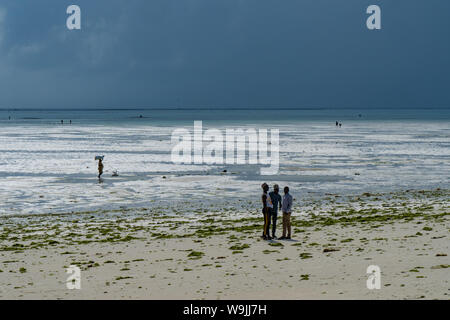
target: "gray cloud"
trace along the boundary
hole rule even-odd
[[[279,106],[374,107],[449,107],[450,93],[447,88],[450,78],[450,46],[448,39],[450,2],[437,0],[432,4],[421,0],[392,2],[349,0],[284,1],[262,0],[134,0],[126,1],[4,0],[0,7],[0,107],[49,107],[190,106]],[[379,3],[382,9],[382,31],[368,31],[365,26],[367,5]],[[68,31],[65,26],[67,6],[74,3],[82,8],[82,31]]]

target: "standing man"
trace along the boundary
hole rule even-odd
[[[283,224],[283,234],[281,238],[279,239],[291,239],[291,220],[290,222],[293,201],[292,197],[289,193],[289,187],[286,186],[284,189],[284,194],[282,202]],[[287,238],[286,235],[286,230],[288,233]]]
[[[279,187],[276,183],[273,187],[275,191],[270,192],[269,194],[272,201],[273,207],[271,214],[272,222],[272,238],[276,239],[276,234],[275,236],[276,230],[276,223],[277,221],[278,207],[281,211],[282,203],[282,199],[280,194],[279,193]]]
[[[263,191],[262,198],[263,208],[262,210],[264,218],[264,226],[262,238],[265,240],[271,240],[271,238],[269,235],[270,221],[270,217],[273,206],[271,199],[271,198],[267,193],[270,187],[266,184],[268,183],[263,183],[261,187],[262,187]]]

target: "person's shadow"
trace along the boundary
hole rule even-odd
[[[299,240],[295,239],[272,239],[267,241],[270,243],[275,243],[290,242],[299,242]]]

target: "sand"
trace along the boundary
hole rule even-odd
[[[403,191],[385,194],[362,194],[342,199],[338,194],[319,200],[306,209],[294,203],[293,224],[293,240],[260,240],[262,218],[258,208],[244,213],[233,207],[220,209],[198,209],[188,214],[181,208],[140,209],[110,212],[89,212],[68,214],[2,218],[0,238],[0,299],[449,299],[450,291],[449,252],[449,190],[431,190],[427,191]],[[66,269],[71,264],[81,268],[81,290],[69,290],[66,286]],[[366,285],[368,265],[378,265],[381,270],[381,289],[369,290]],[[281,229],[281,218],[279,218],[278,234]]]

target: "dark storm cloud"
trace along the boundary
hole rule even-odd
[[[133,0],[129,1],[71,0],[7,0],[0,3],[0,107],[85,107],[106,106],[110,107],[181,106],[253,106],[396,107],[448,107],[450,103],[450,44],[448,40],[450,3],[444,0],[422,1],[302,0]],[[368,31],[365,25],[365,10],[372,3],[382,7],[382,31]],[[82,31],[66,30],[66,7],[71,4],[80,5],[82,12]]]

